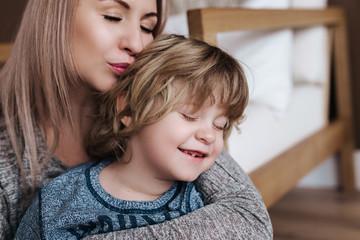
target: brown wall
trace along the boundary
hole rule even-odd
[[[328,0],[330,6],[340,6],[344,8],[347,13],[347,17],[349,44],[350,63],[352,82],[352,90],[353,108],[354,120],[356,147],[360,149],[360,85],[360,70],[359,66],[360,62],[360,14],[359,16],[360,8],[360,0]]]
[[[27,0],[1,0],[0,3],[0,42],[8,42],[14,39],[21,17],[23,10],[26,4]]]
[[[359,44],[360,42],[360,0],[328,0],[330,6],[343,6],[347,12],[348,20],[349,39],[350,57],[352,81],[352,86],[353,92],[352,92],[354,115],[354,119],[356,143],[357,148],[360,148],[360,93],[360,82],[360,67],[356,66],[360,64],[360,48]],[[7,42],[13,40],[19,24],[23,10],[27,1],[28,0],[0,0],[0,42]]]

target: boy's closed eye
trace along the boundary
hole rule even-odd
[[[189,121],[195,121],[199,118],[197,116],[186,113],[180,113],[184,119],[188,120]]]
[[[213,126],[218,130],[223,131],[226,127],[228,123],[228,118],[224,116],[220,116],[213,122]],[[188,121],[195,121],[199,119],[199,116],[193,114],[181,112],[179,112],[184,119]]]
[[[222,131],[225,129],[225,125],[220,126],[220,125],[213,124],[216,129]]]
[[[228,124],[229,119],[227,117],[223,116],[219,117],[219,118],[215,120],[213,124],[215,128],[221,131],[225,131],[224,130]]]

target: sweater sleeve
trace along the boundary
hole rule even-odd
[[[235,161],[230,156],[226,151],[223,151],[213,166],[199,177],[196,182],[197,189],[202,193],[206,205],[202,208],[178,218],[159,224],[100,235],[90,236],[86,239],[194,239],[244,239],[261,240],[272,239],[273,232],[271,222],[267,211],[261,196],[247,175]]]
[[[8,222],[9,216],[8,218],[9,213],[6,199],[4,191],[0,183],[0,239],[11,239],[11,230],[9,220]]]
[[[38,194],[36,194],[31,205],[30,205],[21,221],[16,233],[15,236],[14,240],[37,239],[42,239],[40,233],[40,210],[39,208],[40,206]]]

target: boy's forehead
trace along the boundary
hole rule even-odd
[[[189,100],[185,101],[179,101],[178,104],[178,108],[183,109],[189,111],[198,111],[202,109],[206,109],[207,108],[215,105],[218,108],[225,114],[227,111],[228,110],[226,105],[219,101],[213,101],[212,98],[208,97],[203,103],[200,102],[195,99],[191,99],[187,98],[185,98]]]
[[[201,107],[201,105],[206,104],[214,105],[215,104],[224,109],[227,110],[227,105],[229,105],[230,96],[228,96],[230,90],[226,84],[224,85],[221,84],[222,81],[218,77],[213,77],[217,79],[208,79],[209,81],[202,79],[191,79],[179,77],[176,77],[171,84],[177,94],[181,95],[181,98],[179,98],[178,103],[179,105],[185,104],[190,107],[197,108]],[[205,86],[198,84],[193,84],[189,82],[199,81],[204,84],[211,82],[209,86]],[[218,80],[216,81],[210,81],[212,80]],[[209,91],[207,90],[212,89]]]

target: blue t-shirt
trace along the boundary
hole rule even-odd
[[[121,230],[159,223],[176,218],[204,206],[200,193],[196,191],[194,184],[185,182],[175,182],[173,186],[160,197],[153,201],[126,201],[113,197],[102,188],[99,181],[99,174],[102,169],[113,161],[111,160],[106,160],[98,163],[87,163],[71,169],[43,186],[38,192],[31,205],[24,216],[17,231],[15,239],[79,239],[86,236]]]

